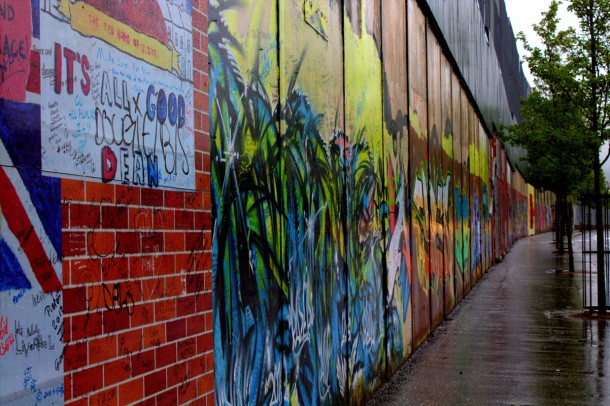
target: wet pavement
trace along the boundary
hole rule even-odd
[[[518,241],[503,261],[490,269],[470,293],[449,316],[447,320],[377,394],[367,405],[610,405],[610,357],[607,321],[586,319],[582,316],[582,255],[576,255],[577,273],[567,273],[567,258],[554,254],[553,234],[548,233]]]

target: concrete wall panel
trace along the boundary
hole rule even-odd
[[[209,29],[212,90],[210,94],[212,146],[212,191],[215,222],[214,237],[214,352],[216,404],[281,402],[288,393],[283,384],[284,369],[290,360],[287,353],[295,344],[286,329],[289,323],[288,306],[290,296],[287,284],[287,270],[284,265],[294,250],[283,234],[289,226],[285,209],[290,203],[281,191],[286,182],[281,143],[281,132],[277,117],[279,95],[278,12],[276,1],[267,4],[250,0],[237,9],[223,3],[209,9],[213,23]],[[312,118],[307,105],[302,105],[304,119]],[[268,344],[279,340],[282,344],[283,352]]]
[[[471,158],[469,149],[470,143],[470,133],[471,129],[469,124],[471,119],[470,106],[466,93],[461,88],[461,114],[460,118],[461,122],[461,155],[462,177],[462,214],[461,218],[462,226],[462,240],[463,238],[462,251],[460,254],[464,272],[464,294],[469,292],[473,284],[471,268],[471,248],[472,244],[471,235],[471,208],[472,198],[471,194],[470,163]]]
[[[345,229],[339,226],[344,203],[350,189],[345,183],[349,177],[343,175],[341,157],[350,147],[343,129],[344,121],[344,72],[342,19],[343,11],[337,2],[320,1],[308,2],[278,2],[280,27],[280,81],[279,96],[281,145],[280,178],[285,189],[282,196],[286,221],[282,228],[280,245],[285,244],[284,268],[287,296],[282,305],[288,321],[289,347],[284,354],[284,396],[304,404],[326,403],[331,399],[344,399],[347,395],[344,390],[348,377],[339,378],[347,369],[344,347],[350,341],[346,320],[343,316],[348,306],[347,293],[352,281],[347,286],[343,272],[324,272],[329,269],[342,269],[348,265],[345,247],[338,243],[345,238]]]
[[[384,312],[386,296],[384,292],[386,281],[384,277],[384,239],[382,219],[383,186],[387,179],[384,173],[383,81],[380,53],[381,41],[380,33],[381,11],[378,0],[352,0],[347,2],[344,31],[346,128],[352,150],[346,175],[348,215],[347,221],[348,257],[348,331],[350,396],[356,399],[363,398],[381,383],[381,376],[385,369],[385,327]]]
[[[454,199],[455,195],[454,150],[454,123],[453,104],[454,100],[452,91],[453,77],[451,67],[446,57],[441,52],[441,104],[442,144],[443,156],[441,169],[445,182],[443,190],[443,201],[446,207],[443,213],[443,261],[444,267],[443,280],[445,301],[444,305],[445,315],[449,313],[455,305],[455,263],[453,254],[455,245],[455,234],[454,221],[455,203]]]
[[[386,137],[384,143],[384,161],[387,168],[387,192],[386,199],[388,207],[386,232],[388,288],[388,316],[387,347],[390,372],[395,371],[412,352],[412,331],[411,272],[409,192],[409,151],[407,57],[407,25],[406,2],[399,0],[385,1],[382,8],[382,49],[387,50],[383,54],[384,80],[384,120]]]
[[[462,140],[462,107],[461,86],[455,73],[452,73],[451,87],[452,103],[453,154],[453,190],[454,214],[453,218],[455,242],[453,250],[453,259],[455,271],[455,291],[456,301],[459,301],[464,295],[465,271],[464,273],[465,264],[463,256],[464,248],[464,231],[463,227],[464,211],[464,186],[462,172],[463,168],[462,161],[462,150],[461,146]]]
[[[409,80],[410,154],[411,210],[411,244],[413,283],[413,312],[414,346],[419,346],[430,331],[430,247],[429,224],[428,155],[427,103],[428,99],[427,89],[428,85],[427,74],[427,41],[427,30],[425,16],[414,0],[407,2],[408,12],[408,46]]]
[[[444,273],[443,252],[444,224],[447,208],[444,191],[447,180],[442,168],[442,158],[443,154],[442,141],[442,123],[441,74],[440,45],[429,28],[427,38],[428,84],[428,150],[429,158],[427,166],[428,174],[429,204],[430,266],[430,293],[431,315],[431,329],[435,328],[443,319],[444,307],[444,300],[443,277]]]

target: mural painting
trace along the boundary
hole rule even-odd
[[[41,0],[40,18],[42,26],[55,35],[43,35],[40,43],[42,71],[42,169],[56,174],[87,177],[107,183],[152,187],[172,187],[193,190],[195,183],[193,121],[192,62],[190,1],[150,0],[132,3],[128,2],[113,3],[101,0]]]
[[[539,233],[551,230],[553,225],[552,220],[553,216],[552,213],[552,209],[553,203],[549,197],[551,196],[547,193],[536,191],[535,195],[536,197],[536,212],[535,216],[536,226],[536,233]]]
[[[280,162],[282,136],[277,118],[278,100],[278,64],[276,3],[264,5],[260,2],[243,2],[233,10],[231,2],[220,2],[214,7],[210,7],[209,48],[211,89],[210,93],[212,150],[211,161],[213,212],[216,219],[214,230],[214,315],[216,404],[281,404],[288,395],[284,390],[283,371],[287,357],[292,348],[288,314],[288,292],[286,263],[291,260],[288,242],[284,240],[288,223],[285,211],[288,204],[282,193],[285,180]],[[301,104],[303,114],[311,113],[305,101],[296,90],[293,101]],[[237,20],[251,23],[243,32],[237,30]],[[242,72],[253,72],[244,77]]]
[[[454,234],[453,255],[455,296],[456,302],[462,299],[464,295],[464,263],[463,254],[464,250],[463,221],[464,216],[463,209],[463,201],[462,155],[461,142],[462,137],[461,114],[461,88],[457,76],[452,72],[451,88],[452,112],[452,148],[453,152],[452,171],[453,188],[452,192],[453,196],[453,224]]]
[[[482,184],[482,203],[483,221],[484,227],[482,233],[482,248],[484,261],[483,262],[483,271],[488,269],[493,265],[492,256],[492,227],[491,220],[493,213],[493,206],[491,203],[491,194],[492,190],[491,183],[491,173],[490,166],[492,165],[491,152],[491,145],[490,141],[481,123],[480,132],[480,137],[482,156],[481,174]]]
[[[478,113],[416,1],[347,0],[237,1],[226,0],[210,3],[210,108],[212,140],[213,262],[216,404],[357,404],[366,399],[427,337],[491,265],[491,182],[489,140]]]
[[[443,259],[444,249],[445,220],[447,208],[445,189],[447,181],[447,177],[442,168],[442,158],[443,152],[442,145],[443,129],[441,113],[442,104],[441,91],[441,77],[440,46],[428,27],[427,53],[428,69],[428,147],[429,160],[427,164],[429,184],[429,210],[430,262],[430,283],[431,329],[435,328],[442,321],[444,314],[444,263]]]
[[[426,49],[426,21],[425,16],[414,1],[409,1],[408,6],[408,53],[409,63],[408,69],[409,85],[409,157],[411,193],[411,243],[413,286],[413,341],[415,346],[419,346],[430,330],[430,267],[429,206],[428,177],[427,82],[426,70],[421,68],[427,62]]]
[[[460,121],[460,132],[461,138],[460,142],[461,156],[461,172],[462,176],[461,189],[461,204],[456,221],[461,222],[462,234],[462,250],[456,254],[457,259],[460,264],[460,268],[463,272],[463,291],[465,296],[469,292],[473,284],[470,265],[471,241],[470,207],[472,199],[471,195],[470,160],[471,159],[469,150],[470,140],[470,128],[469,101],[464,90],[460,88],[460,104],[461,108]]]
[[[493,240],[486,242],[486,249],[491,252],[494,260],[500,260],[515,241],[528,235],[531,216],[529,201],[529,195],[531,191],[534,201],[539,200],[545,202],[540,208],[540,213],[543,213],[544,220],[539,224],[540,230],[536,229],[536,233],[548,231],[552,228],[552,203],[553,195],[548,192],[539,192],[529,188],[521,174],[513,169],[502,144],[495,137],[487,141],[491,149],[490,161],[491,165],[490,170],[492,178],[495,181],[493,191],[490,195],[493,202],[488,203],[489,207],[486,211],[490,224],[493,217],[493,227],[488,224],[487,235],[493,235]],[[537,225],[540,220],[536,217],[534,221]],[[533,212],[537,216],[538,210]]]
[[[445,316],[452,310],[456,303],[455,292],[455,265],[454,256],[455,236],[454,213],[454,188],[455,182],[454,163],[456,159],[454,155],[454,138],[453,127],[454,119],[453,114],[452,69],[445,55],[441,51],[441,76],[440,80],[441,86],[441,117],[440,121],[442,125],[442,173],[445,180],[443,195],[444,209],[442,213],[443,223],[443,261],[444,271],[443,275],[444,295],[444,312]]]
[[[536,206],[534,198],[535,192],[535,188],[530,185],[527,186],[528,208],[527,234],[530,236],[535,234],[536,229]]]
[[[63,318],[61,284],[62,276],[62,258],[60,192],[60,180],[43,176],[41,171],[40,94],[40,27],[38,19],[38,1],[3,1],[0,16],[0,35],[5,45],[0,70],[0,401],[2,405],[63,402]]]
[[[386,186],[387,216],[386,238],[387,288],[387,354],[389,372],[395,371],[412,352],[411,254],[410,247],[410,193],[408,177],[409,154],[408,111],[407,54],[407,47],[394,47],[395,44],[407,44],[406,22],[406,2],[399,0],[385,1],[382,8],[383,48],[392,48],[394,52],[384,54],[383,66],[384,70],[384,121],[385,127],[384,152],[384,168],[387,168]]]
[[[332,399],[348,399],[350,363],[345,356],[352,330],[360,331],[358,327],[348,327],[346,314],[355,282],[343,272],[352,253],[339,243],[356,237],[341,220],[344,212],[352,218],[360,202],[349,191],[359,194],[369,192],[368,186],[355,185],[359,164],[369,157],[370,149],[364,142],[347,137],[344,130],[344,100],[343,57],[335,51],[342,48],[342,9],[337,1],[298,1],[279,4],[280,20],[288,23],[280,24],[280,61],[279,79],[280,129],[283,143],[278,164],[282,169],[278,184],[282,185],[286,222],[281,233],[286,242],[286,261],[280,265],[286,273],[287,291],[285,313],[288,320],[286,331],[290,338],[285,351],[284,399],[300,404],[328,403]],[[326,78],[332,78],[323,88],[317,85]]]
[[[528,230],[529,215],[528,208],[528,186],[524,179],[518,172],[514,172],[511,177],[510,201],[514,202],[509,211],[509,233],[511,237],[511,244],[517,239],[527,236]]]
[[[478,119],[471,105],[468,106],[469,162],[470,202],[469,210],[470,228],[470,278],[472,286],[477,283],[481,275],[480,271],[481,267],[481,240],[480,195],[481,191],[479,174],[480,170],[479,137]]]
[[[384,290],[387,282],[384,276],[384,255],[387,238],[381,218],[387,216],[384,192],[388,181],[384,170],[383,141],[382,79],[380,21],[381,16],[380,2],[376,0],[351,0],[346,3],[347,20],[344,27],[346,127],[346,134],[356,142],[367,146],[357,161],[350,165],[347,173],[349,182],[347,186],[348,216],[347,222],[349,283],[348,300],[349,307],[348,320],[349,335],[348,339],[349,359],[350,397],[363,398],[367,392],[381,384],[381,375],[385,367],[385,312],[387,294]]]
[[[501,150],[497,141],[497,133],[494,133],[490,142],[490,173],[494,182],[494,186],[491,192],[490,200],[495,203],[502,194],[504,185],[502,180],[503,174],[503,169],[500,165]],[[500,260],[501,258],[500,252],[501,252],[503,244],[502,238],[504,231],[501,229],[499,211],[501,209],[498,204],[493,210],[492,219],[491,218],[493,232],[492,237],[492,261]]]

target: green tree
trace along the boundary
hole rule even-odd
[[[605,160],[600,159],[600,147],[610,139],[610,78],[608,74],[610,70],[610,0],[568,0],[568,10],[574,13],[579,21],[578,29],[559,30],[557,12],[560,1],[554,0],[540,22],[533,27],[544,45],[540,48],[531,46],[521,34],[521,37],[529,54],[525,58],[535,79],[536,90],[532,96],[540,95],[539,100],[543,100],[553,111],[541,109],[547,117],[537,116],[544,123],[558,126],[553,132],[555,136],[562,137],[561,132],[574,139],[573,152],[577,152],[575,161],[568,160],[568,165],[576,167],[586,165],[593,173],[594,205],[596,209],[598,300],[599,312],[606,313],[604,250],[604,231],[602,221],[602,166]],[[556,116],[565,113],[565,118]],[[542,144],[541,148],[547,148],[547,144]]]
[[[508,127],[503,140],[526,149],[528,165],[523,176],[534,186],[555,192],[557,199],[557,211],[559,215],[558,242],[560,252],[563,252],[563,231],[568,236],[569,270],[574,272],[574,256],[573,256],[570,208],[572,200],[583,187],[583,181],[591,177],[591,169],[583,162],[582,151],[588,148],[579,131],[580,114],[568,104],[538,90],[534,90],[528,98],[522,101],[521,113],[524,119],[519,125]]]

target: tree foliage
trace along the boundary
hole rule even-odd
[[[544,188],[562,196],[570,196],[576,193],[581,187],[581,183],[591,176],[591,167],[588,163],[589,159],[584,156],[592,153],[591,145],[579,130],[581,117],[567,104],[561,103],[555,98],[549,98],[542,92],[534,90],[528,98],[522,102],[521,114],[525,119],[518,125],[508,127],[508,131],[504,139],[514,145],[524,147],[527,151],[527,157],[528,165],[524,175],[528,182],[538,188]]]

